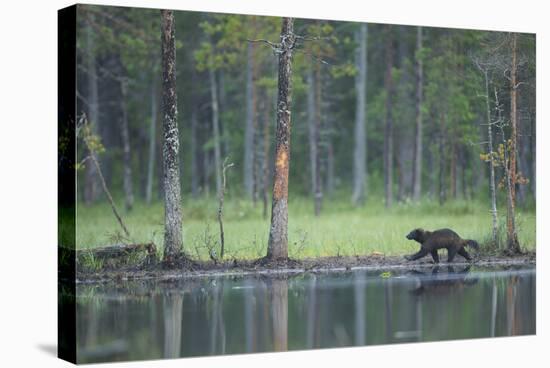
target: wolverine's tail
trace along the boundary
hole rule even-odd
[[[477,241],[473,240],[466,240],[466,245],[467,245],[473,248],[477,251],[479,250],[479,245]]]

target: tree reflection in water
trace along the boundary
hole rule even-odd
[[[468,338],[533,334],[535,330],[535,271],[532,267],[503,270],[449,266],[441,265],[422,271],[393,270],[389,272],[375,271],[362,271],[335,273],[310,273],[286,277],[267,277],[263,276],[184,279],[167,282],[151,281],[127,282],[122,285],[113,284],[79,285],[77,292],[77,354],[79,364],[117,360],[132,360],[277,351],[345,346],[375,345],[396,342],[429,341]]]

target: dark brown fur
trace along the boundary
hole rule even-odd
[[[421,229],[415,229],[405,237],[410,240],[414,240],[421,244],[420,251],[412,255],[404,257],[408,260],[415,260],[425,256],[431,254],[435,263],[439,263],[438,249],[447,248],[448,256],[448,262],[452,262],[457,252],[459,254],[468,260],[472,260],[472,258],[465,249],[465,246],[470,246],[477,250],[478,248],[478,243],[474,240],[466,240],[461,238],[457,233],[450,229],[441,229],[433,231],[428,231]]]

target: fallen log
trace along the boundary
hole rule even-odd
[[[130,266],[136,266],[149,265],[157,262],[157,250],[154,243],[144,243],[142,244],[119,244],[87,249],[77,250],[76,254],[77,268],[80,271],[96,271],[102,269],[118,269]]]

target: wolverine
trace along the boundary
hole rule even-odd
[[[425,256],[431,253],[434,262],[439,263],[438,249],[447,248],[448,256],[447,262],[452,262],[456,254],[457,253],[469,261],[473,259],[472,258],[465,249],[465,246],[469,246],[473,248],[477,251],[479,247],[478,243],[474,240],[466,240],[461,238],[457,233],[450,229],[446,228],[433,231],[427,231],[419,228],[411,231],[406,237],[407,239],[416,241],[422,245],[420,249],[416,254],[404,256],[406,259],[411,261],[416,260]]]

